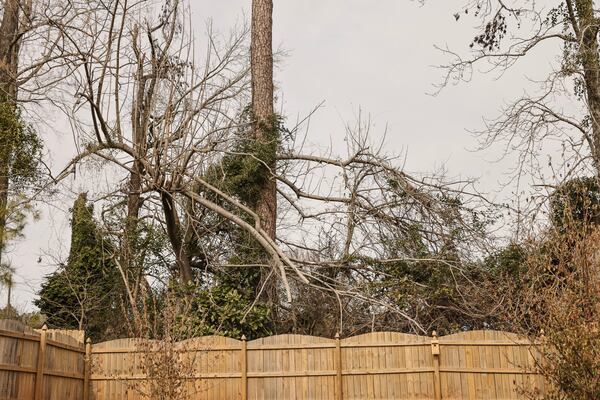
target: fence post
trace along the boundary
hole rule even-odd
[[[335,334],[336,350],[336,355],[335,353],[336,361],[335,363],[336,367],[336,400],[343,400],[343,394],[342,371],[342,364],[341,347],[340,336],[339,332]]]
[[[538,371],[541,370],[542,374],[546,369],[546,338],[544,329],[541,329],[540,332],[539,344],[540,344],[538,351],[539,351],[539,364],[537,367]],[[544,377],[538,373],[536,376],[541,377],[541,381],[543,386],[543,393],[547,392],[546,389],[546,381]]]
[[[242,343],[241,366],[242,369],[241,374],[241,400],[247,400],[247,393],[248,389],[247,378],[247,340],[245,335],[242,335],[241,339]]]
[[[431,345],[431,349],[433,358],[434,376],[434,392],[435,400],[441,400],[442,397],[441,392],[440,363],[440,359],[439,361],[440,353],[440,347],[439,342],[436,331],[433,331],[432,334]]]
[[[44,372],[46,353],[47,325],[44,325],[41,330],[39,343],[37,364],[35,386],[34,396],[34,400],[41,400],[43,392],[44,384]]]
[[[84,375],[83,400],[89,400],[89,396],[90,390],[89,386],[90,384],[91,362],[91,349],[92,345],[91,340],[88,336],[85,346],[84,370]]]

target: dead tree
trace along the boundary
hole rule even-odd
[[[140,251],[135,242],[142,236],[140,219],[160,219],[171,244],[175,267],[170,272],[185,284],[193,280],[192,261],[184,239],[191,228],[184,204],[188,203],[207,208],[252,232],[262,244],[269,248],[272,257],[281,258],[273,242],[263,230],[208,198],[203,198],[198,191],[198,186],[211,187],[201,179],[208,163],[231,141],[229,133],[236,124],[235,115],[241,107],[234,104],[242,100],[249,86],[245,44],[246,28],[234,34],[221,46],[217,37],[209,33],[207,58],[200,65],[192,56],[194,49],[183,2],[175,1],[157,9],[150,1],[131,4],[117,0],[111,8],[100,7],[90,33],[65,26],[65,35],[68,39],[70,55],[67,60],[71,73],[70,87],[75,87],[77,102],[70,106],[69,113],[79,140],[87,144],[57,179],[63,179],[80,162],[89,158],[103,159],[120,168],[124,174],[122,184],[113,195],[125,195],[122,210],[126,228],[118,234],[121,250],[118,262],[124,281],[124,291],[139,329],[142,319],[137,310],[141,300],[149,291]],[[111,22],[106,26],[101,24],[104,19]],[[147,17],[139,17],[142,9]],[[87,20],[73,22],[74,26]],[[130,109],[131,118],[126,117]]]
[[[138,326],[143,319],[142,297],[151,290],[143,257],[135,256],[133,236],[139,240],[142,221],[155,221],[169,238],[172,259],[160,274],[176,277],[184,285],[195,279],[197,266],[208,269],[265,267],[270,273],[257,295],[257,299],[275,276],[280,282],[274,286],[274,301],[283,308],[289,307],[300,284],[322,289],[341,302],[344,298],[361,307],[371,301],[392,311],[416,331],[426,331],[414,313],[383,298],[373,299],[367,288],[369,280],[381,275],[376,266],[393,258],[412,258],[414,253],[390,254],[384,245],[394,235],[406,240],[416,228],[430,249],[446,244],[453,254],[471,254],[468,248],[453,247],[456,229],[461,228],[475,236],[481,232],[470,229],[469,206],[457,198],[477,199],[477,194],[469,192],[470,181],[448,182],[436,175],[416,177],[404,171],[398,160],[381,152],[382,146],[372,142],[366,122],[356,130],[348,129],[348,155],[318,153],[304,148],[297,129],[290,129],[287,145],[274,131],[271,40],[270,36],[271,2],[256,2],[256,30],[258,49],[252,55],[249,69],[245,28],[225,42],[211,35],[205,59],[200,63],[195,59],[184,3],[175,0],[162,9],[151,7],[152,3],[115,1],[112,8],[100,6],[90,31],[63,27],[68,46],[69,86],[77,100],[68,110],[81,150],[55,179],[63,179],[84,161],[99,160],[119,170],[113,193],[103,193],[102,198],[114,198],[127,230],[121,231],[117,222],[112,229],[124,250],[117,259],[123,278],[125,293]],[[229,156],[257,158],[256,151],[239,151],[237,131],[249,131],[262,135],[257,142],[272,151],[268,159],[269,183],[268,207],[253,207],[210,178],[210,171],[223,170]],[[219,234],[221,225],[228,224],[248,235],[267,256],[250,264],[228,265],[224,249],[231,249],[230,238]],[[250,124],[239,118],[251,94],[256,105]],[[276,194],[280,196],[282,213],[275,242]],[[260,71],[251,82],[249,73],[255,62]],[[332,268],[342,272],[329,275],[322,272]],[[74,28],[85,21],[73,21]]]

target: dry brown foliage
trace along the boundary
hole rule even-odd
[[[529,254],[524,264],[522,274],[516,277],[504,277],[497,287],[505,300],[502,318],[509,329],[526,334],[536,339],[543,334],[540,344],[545,360],[538,365],[539,372],[545,377],[550,387],[543,399],[600,399],[600,228],[570,224],[560,229],[551,229],[539,239],[530,241],[526,246]],[[529,393],[530,398],[540,398],[536,393]]]

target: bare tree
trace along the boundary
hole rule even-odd
[[[403,264],[425,275],[437,270],[448,273],[448,291],[459,291],[461,285],[471,285],[463,277],[468,267],[489,248],[487,228],[494,206],[477,193],[471,180],[451,180],[440,174],[411,175],[402,168],[402,159],[382,152],[384,142],[374,143],[370,120],[361,116],[355,126],[347,126],[347,156],[302,151],[303,137],[277,157],[283,165],[277,177],[280,183],[281,207],[291,228],[282,232],[280,239],[298,264],[309,268],[308,275],[312,283],[337,295],[338,308],[348,322],[339,321],[339,329],[370,329],[374,315],[385,327],[423,333],[435,328],[436,321],[425,314],[441,305],[432,300],[436,287],[426,287],[432,282],[410,282],[404,286],[403,279],[412,279],[409,275],[389,275]],[[405,290],[408,304],[399,305],[393,298]],[[463,301],[447,305],[455,307],[459,313],[468,311]],[[420,286],[424,289],[420,294],[413,289]],[[400,317],[393,323],[389,323],[392,316]]]
[[[386,310],[407,323],[402,327],[419,332],[428,330],[428,325],[419,321],[421,297],[412,299],[413,307],[395,304],[392,296],[376,296],[370,285],[389,275],[381,265],[401,260],[411,262],[426,258],[451,265],[460,273],[462,260],[470,258],[484,230],[472,211],[475,202],[483,200],[470,188],[471,181],[451,181],[435,174],[415,176],[405,172],[400,159],[384,154],[380,143],[372,143],[369,121],[360,121],[357,129],[347,129],[347,154],[331,151],[325,155],[304,148],[300,131],[306,124],[286,131],[273,117],[271,27],[271,2],[256,2],[256,37],[258,50],[253,52],[249,69],[245,28],[225,40],[209,31],[208,50],[202,63],[197,62],[185,2],[174,1],[163,4],[148,0],[131,4],[124,1],[98,2],[93,20],[76,15],[70,25],[63,25],[68,82],[75,100],[64,108],[70,118],[80,145],[78,153],[56,179],[64,179],[85,161],[98,160],[113,168],[114,190],[101,195],[116,218],[106,226],[120,244],[121,251],[115,260],[123,279],[123,291],[132,314],[135,331],[141,332],[146,297],[152,292],[152,281],[166,284],[173,277],[186,286],[197,281],[201,271],[264,267],[267,273],[257,291],[257,300],[269,289],[278,308],[291,309],[293,296],[302,293],[300,286],[323,290],[337,302],[340,315],[364,308],[373,301],[377,310]],[[263,169],[268,184],[260,188],[268,207],[254,207],[224,184],[230,178],[227,164],[234,158],[256,161]],[[143,244],[147,223],[153,223],[168,236],[171,253],[161,271],[148,271]],[[240,243],[232,243],[231,228],[247,235],[267,256],[239,264],[228,262]],[[249,136],[267,149],[270,155],[265,159],[255,149],[238,145]],[[256,106],[249,121],[241,117],[251,94]],[[404,243],[418,236],[419,250],[388,244]],[[275,213],[277,195],[281,197],[281,216]],[[256,63],[259,70],[251,82],[249,73]],[[84,23],[92,29],[76,29]]]
[[[125,284],[126,297],[135,311],[143,294],[149,290],[137,242],[143,234],[139,220],[150,217],[161,219],[171,244],[177,270],[171,271],[184,283],[192,281],[193,255],[189,254],[185,238],[193,228],[187,215],[188,205],[205,207],[251,231],[279,259],[280,255],[266,234],[227,209],[200,195],[197,187],[213,188],[201,178],[208,163],[230,141],[228,133],[237,123],[234,116],[241,107],[236,99],[242,99],[248,88],[248,69],[245,62],[246,48],[244,44],[246,29],[234,34],[223,44],[209,31],[208,53],[203,65],[198,65],[193,57],[195,51],[184,4],[178,1],[166,3],[161,7],[151,1],[132,4],[116,1],[110,8],[99,5],[96,24],[90,34],[65,26],[65,35],[69,40],[71,86],[77,88],[75,105],[67,111],[85,147],[58,178],[66,177],[79,162],[92,156],[106,160],[119,168],[128,175],[119,189],[126,197],[123,209],[125,228],[119,235],[122,249],[118,262]],[[112,21],[108,26],[101,25],[102,20]],[[133,315],[139,326],[142,318]],[[124,117],[130,110],[131,120]]]
[[[63,66],[65,53],[61,45],[63,37],[60,27],[68,25],[73,16],[89,12],[89,9],[81,7],[82,3],[69,0],[7,0],[0,3],[0,10],[2,14],[0,25],[0,107],[2,114],[1,118],[0,165],[0,259],[6,246],[11,215],[26,210],[23,206],[37,194],[42,192],[40,164],[41,158],[42,139],[35,131],[31,122],[37,110],[36,105],[43,101],[52,101],[53,88],[65,78]],[[17,203],[17,211],[10,209],[10,203]],[[29,105],[26,109],[23,104]]]
[[[594,8],[594,0],[558,0],[543,4],[526,1],[476,0],[467,2],[464,8],[455,14],[455,18],[460,21],[473,17],[482,22],[470,45],[471,51],[467,54],[447,48],[441,49],[451,57],[450,63],[441,66],[446,72],[440,89],[448,84],[469,80],[478,67],[488,72],[498,72],[498,77],[522,59],[537,58],[535,52],[543,48],[557,50],[558,63],[553,63],[551,70],[545,79],[539,80],[539,91],[532,95],[524,94],[506,107],[497,119],[488,121],[485,129],[481,132],[482,146],[486,147],[496,143],[502,143],[506,154],[518,152],[518,172],[539,176],[541,170],[550,165],[553,179],[560,181],[589,171],[596,176],[600,168],[600,113],[600,60],[598,54],[598,10]],[[560,154],[559,161],[549,155],[548,159],[539,159],[546,149]]]

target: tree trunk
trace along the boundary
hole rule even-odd
[[[578,37],[578,41],[580,45],[579,51],[583,68],[589,114],[591,119],[592,135],[590,146],[593,160],[596,171],[596,175],[600,177],[600,60],[598,52],[598,34],[599,28],[597,19],[595,18],[593,0],[577,0],[576,5],[578,20],[573,23],[578,25],[573,27]]]
[[[256,211],[260,219],[262,227],[272,239],[275,239],[276,233],[277,203],[276,190],[276,181],[274,177],[276,166],[277,134],[275,128],[273,98],[273,65],[272,42],[272,17],[273,5],[272,0],[252,0],[251,50],[251,64],[253,131],[253,136],[259,146],[267,146],[270,154],[263,160],[271,172],[260,190],[260,194],[257,200]]]
[[[129,299],[130,303],[131,311],[134,317],[136,334],[142,333],[142,326],[143,322],[138,309],[139,304],[139,300],[138,296],[140,292],[143,278],[143,273],[142,266],[136,262],[136,255],[138,251],[136,241],[139,234],[138,230],[139,226],[139,216],[143,201],[141,194],[142,188],[143,163],[138,159],[134,159],[129,176],[129,181],[127,187],[127,205],[126,216],[121,253],[121,264],[123,268],[123,279],[126,280],[124,290],[130,293],[125,293],[125,298]],[[135,110],[132,114],[133,138],[133,147],[138,157],[142,155],[146,146],[146,142],[145,135],[140,131],[139,124],[139,110]]]
[[[183,240],[176,208],[171,194],[166,192],[162,192],[161,197],[168,236],[175,254],[179,275],[182,283],[186,284],[193,281],[193,276],[190,257],[185,244]]]
[[[20,7],[19,0],[6,0],[4,3],[4,12],[0,28],[0,103],[8,103],[14,106],[17,92],[16,77],[18,62],[19,36],[19,15]],[[10,182],[9,174],[10,174],[9,157],[11,150],[9,144],[5,143],[0,143],[0,263],[2,260],[2,253],[5,248],[8,199],[9,186]]]
[[[135,254],[135,239],[138,233],[138,229],[139,213],[142,205],[141,196],[142,185],[141,168],[141,162],[134,160],[128,183],[127,204],[127,213],[126,217],[124,235],[122,255],[122,264],[128,272],[133,269]]]
[[[135,155],[129,175],[127,186],[127,205],[126,216],[120,255],[125,287],[125,298],[129,299],[131,311],[134,315],[136,334],[141,332],[143,323],[138,308],[140,300],[138,296],[140,292],[143,278],[142,266],[137,261],[138,247],[136,242],[139,234],[139,223],[140,211],[143,205],[142,186],[144,167],[141,160],[145,156],[147,144],[147,133],[142,121],[149,110],[144,110],[145,92],[147,79],[144,74],[144,63],[137,55],[137,62],[136,89],[134,93],[133,108],[131,114],[132,145]],[[134,53],[139,54],[138,41],[139,27],[135,25],[133,33]]]
[[[274,112],[273,62],[272,43],[272,22],[273,4],[272,0],[252,0],[251,42],[251,73],[253,128],[253,138],[257,147],[260,151],[259,157],[266,166],[266,175],[256,201],[256,212],[260,220],[261,227],[272,240],[276,239],[277,202],[276,181],[274,176],[276,172],[276,155],[278,140]],[[262,282],[259,286],[264,287],[262,294],[262,301],[269,305],[271,312],[271,321],[278,321],[277,303],[278,305],[277,283],[274,278],[268,282]],[[263,269],[261,272],[262,280],[267,279],[270,275],[270,269]]]
[[[6,228],[8,207],[8,193],[9,185],[8,172],[8,167],[5,162],[6,158],[4,151],[0,151],[0,265],[2,262],[2,257],[5,245]]]
[[[19,0],[6,0],[4,6],[4,12],[0,28],[0,101],[7,102],[15,103],[16,99],[17,88],[16,85],[16,75],[18,63],[19,35],[19,14],[20,8]]]
[[[7,290],[8,290],[7,299],[7,309],[10,310],[11,310],[12,306],[12,282],[8,285]]]

